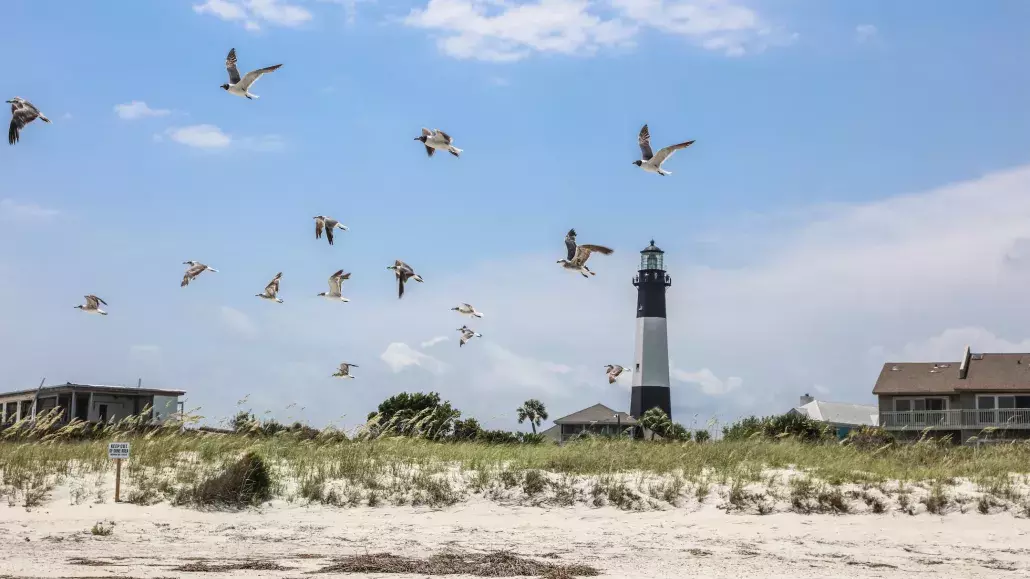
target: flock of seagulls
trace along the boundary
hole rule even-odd
[[[251,100],[260,98],[249,90],[263,75],[278,70],[282,63],[253,70],[241,76],[237,67],[237,52],[232,47],[224,61],[229,81],[220,87],[230,94]],[[597,274],[585,265],[592,254],[611,255],[614,250],[602,245],[576,243],[576,230],[571,228],[565,237],[566,257],[557,261],[565,269],[588,278]],[[662,166],[676,151],[687,148],[696,141],[692,140],[663,147],[656,154],[651,151],[649,126],[645,123],[637,136],[641,158],[632,163],[645,171],[663,176],[672,174]],[[20,97],[5,101],[11,105],[12,116],[8,138],[10,146],[20,141],[21,130],[37,118],[50,125],[50,121],[35,105]],[[454,137],[439,129],[430,129],[423,127],[419,136],[413,139],[422,143],[429,158],[437,151],[445,151],[458,158],[464,150],[454,146]],[[404,296],[406,283],[411,280],[424,284],[423,277],[401,259],[386,268],[393,270],[397,281],[398,300]],[[330,247],[334,244],[335,230],[348,231],[348,227],[337,220],[324,215],[314,216],[316,239],[321,239],[323,232]],[[350,302],[342,293],[342,284],[352,276],[341,268],[328,278],[329,291],[316,295],[332,302]],[[188,266],[183,275],[180,287],[185,287],[206,271],[215,272],[219,270],[194,260],[182,262]],[[282,304],[283,300],[278,296],[283,273],[279,271],[256,297]],[[85,295],[86,304],[73,306],[89,314],[108,315],[100,306],[108,304],[96,295]],[[467,302],[450,309],[470,318],[482,319],[484,315]],[[461,332],[459,347],[483,335],[464,325],[456,331]],[[354,379],[349,370],[357,364],[343,362],[332,376],[343,379]],[[625,368],[619,365],[606,365],[606,373],[610,384],[614,383]]]

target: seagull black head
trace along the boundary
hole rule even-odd
[[[424,143],[426,142],[427,136],[425,135],[421,135],[415,138],[414,139],[414,140],[423,142]]]
[[[632,163],[633,164],[639,167],[640,166],[642,165],[642,161],[641,160],[637,160]]]
[[[220,88],[222,88],[225,90],[229,90],[230,86],[228,83],[220,85]]]

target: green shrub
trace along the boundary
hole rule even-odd
[[[272,483],[270,472],[263,459],[252,451],[248,453],[213,477],[202,480],[197,484],[182,490],[177,498],[176,502],[198,505],[212,505],[240,507],[258,504],[269,499],[271,495]]]

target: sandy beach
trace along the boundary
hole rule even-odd
[[[405,506],[341,508],[276,501],[264,507],[237,512],[201,511],[162,504],[147,506],[117,503],[71,505],[56,498],[38,508],[0,506],[0,544],[5,555],[0,562],[0,575],[7,577],[206,577],[302,577],[330,566],[334,557],[384,552],[421,558],[444,551],[481,553],[504,550],[548,562],[594,566],[603,578],[712,577],[905,577],[918,576],[985,578],[1030,576],[1030,520],[1005,513],[990,515],[952,513],[944,516],[902,513],[837,515],[784,513],[764,515],[726,513],[715,503],[692,508],[637,512],[582,505],[554,508],[510,505],[474,498],[446,509]],[[328,573],[318,575],[328,577],[415,579],[426,574]],[[108,536],[94,535],[90,529],[97,523],[112,530]]]

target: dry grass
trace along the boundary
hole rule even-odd
[[[370,573],[436,575],[467,575],[481,577],[541,576],[552,579],[595,576],[599,574],[598,570],[584,565],[561,565],[536,561],[507,551],[484,554],[441,553],[425,559],[403,557],[386,553],[358,555],[335,559],[331,564],[319,569],[317,573]]]
[[[1030,443],[997,444],[977,449],[923,442],[870,449],[832,443],[811,444],[788,439],[665,443],[596,439],[558,445],[496,445],[429,441],[421,438],[371,436],[371,426],[350,440],[332,428],[311,437],[282,432],[269,436],[204,433],[173,423],[144,434],[132,431],[133,423],[110,425],[89,440],[74,440],[85,425],[74,423],[54,432],[41,418],[35,426],[21,423],[0,433],[0,494],[12,506],[32,507],[43,504],[56,484],[69,483],[72,504],[110,501],[104,485],[113,478],[113,465],[105,453],[108,440],[131,441],[132,454],[123,471],[123,497],[136,504],[170,501],[194,505],[226,504],[247,505],[270,499],[316,502],[340,507],[414,504],[441,507],[468,499],[473,494],[505,501],[517,494],[539,504],[571,505],[578,502],[629,509],[726,499],[726,509],[765,513],[781,500],[796,512],[848,513],[861,506],[873,512],[890,512],[893,508],[914,514],[917,507],[941,513],[954,503],[947,487],[959,478],[973,481],[981,494],[969,499],[979,513],[997,511],[1001,506],[1030,515],[1030,499],[1025,494],[1030,463]],[[266,466],[267,477],[256,490],[240,460],[247,454]],[[925,482],[931,494],[911,494],[912,486]],[[776,472],[801,473],[780,484]],[[843,485],[860,486],[862,490],[845,497]]]

